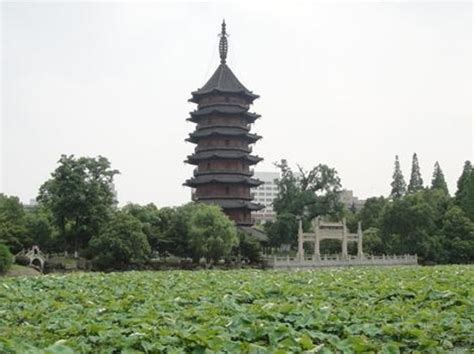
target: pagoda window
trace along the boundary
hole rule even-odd
[[[225,140],[225,145],[228,146],[230,145],[230,140],[226,139],[228,140]]]
[[[207,164],[207,170],[210,170],[211,168],[211,164],[209,161]]]
[[[228,195],[229,195],[230,191],[230,190],[229,186],[226,186],[225,189],[225,194]]]

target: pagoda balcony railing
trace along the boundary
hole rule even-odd
[[[235,199],[246,200],[248,201],[252,199],[252,197],[250,196],[246,196],[230,194],[224,194],[208,195],[200,196],[196,194],[196,200],[218,199]]]
[[[252,176],[254,172],[252,168],[248,171],[237,170],[219,169],[201,170],[200,172],[198,168],[193,169],[193,175],[196,177],[200,175],[211,174],[221,174],[219,173],[226,174],[239,174],[247,176]]]
[[[250,105],[248,104],[244,104],[233,102],[228,102],[225,101],[221,102],[203,103],[199,104],[198,108],[210,107],[215,106],[220,106],[224,105],[229,106],[235,106],[243,108],[248,110],[250,107]]]
[[[237,128],[249,131],[251,130],[251,125],[249,124],[220,124],[213,123],[209,124],[199,124],[196,126],[196,130],[208,129],[215,128]]]
[[[202,147],[197,147],[195,148],[195,152],[209,151],[216,150],[236,150],[245,152],[250,153],[252,153],[253,149],[252,147],[248,147],[230,146],[206,146]]]

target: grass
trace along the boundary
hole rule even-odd
[[[41,273],[33,268],[27,266],[23,266],[15,264],[13,264],[9,270],[5,273],[5,276],[9,277],[28,276],[36,276],[41,275]]]

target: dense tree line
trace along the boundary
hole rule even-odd
[[[40,188],[37,207],[24,208],[17,197],[0,195],[0,244],[8,246],[1,248],[3,269],[9,264],[8,250],[13,254],[37,244],[44,252],[66,252],[91,259],[98,269],[123,269],[132,264],[143,264],[153,257],[167,257],[171,255],[196,261],[203,259],[210,262],[242,256],[257,262],[260,256],[260,244],[248,235],[238,232],[231,221],[215,206],[192,203],[177,207],[158,208],[153,204],[144,205],[130,204],[118,209],[111,185],[118,171],[111,168],[110,162],[105,157],[89,158],[63,155],[58,162],[58,167]],[[417,157],[414,153],[409,183],[405,182],[398,158],[396,157],[390,198],[379,197],[369,198],[361,210],[346,210],[340,202],[341,183],[336,170],[320,163],[308,172],[299,166],[297,172],[293,172],[284,159],[277,165],[281,172],[281,178],[277,183],[280,191],[273,204],[277,215],[275,220],[264,225],[271,247],[277,248],[284,244],[295,249],[298,221],[302,219],[304,230],[311,227],[310,221],[318,215],[335,221],[344,217],[354,232],[358,221],[362,222],[364,233],[364,252],[371,254],[395,254],[416,253],[424,262],[449,263],[472,262],[474,258],[474,168],[468,160],[465,164],[454,197],[450,196],[440,165],[436,162],[430,186],[424,186]],[[337,241],[325,240],[320,249],[325,253],[339,252],[340,246]]]
[[[346,217],[349,227],[354,233],[360,220],[364,230],[364,252],[371,254],[417,254],[425,262],[448,263],[474,262],[474,170],[470,162],[466,162],[461,176],[458,181],[455,196],[451,197],[440,165],[436,161],[430,186],[424,186],[419,167],[418,157],[414,153],[409,184],[405,182],[398,157],[396,155],[390,197],[375,197],[367,199],[363,208],[359,211],[344,209],[338,201],[340,182],[335,170],[321,164],[308,173],[299,168],[300,173],[292,172],[285,160],[279,165],[282,177],[279,183],[279,193],[274,203],[274,208],[277,213],[276,221],[264,224],[272,246],[278,247],[285,243],[296,249],[298,220],[302,218],[305,231],[311,227],[309,220],[319,215],[331,219]],[[321,243],[321,250],[325,253],[340,252],[340,246],[337,241],[326,240]]]
[[[192,203],[180,207],[159,209],[153,204],[144,205],[130,204],[118,209],[112,188],[113,179],[119,172],[111,168],[110,162],[104,157],[91,158],[62,155],[58,162],[58,166],[49,179],[40,188],[37,207],[25,209],[17,197],[11,197],[0,194],[0,243],[6,245],[13,254],[37,244],[45,253],[64,252],[93,260],[95,267],[99,269],[123,269],[132,263],[140,265],[148,261],[151,257],[172,255],[189,258],[196,262],[203,258],[208,262],[214,262],[234,256],[243,256],[255,261],[259,255],[259,244],[245,235],[239,234],[233,223],[215,206]]]

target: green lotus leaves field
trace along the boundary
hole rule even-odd
[[[210,352],[286,353],[291,352],[349,353],[450,352],[471,352],[474,345],[474,266],[439,266],[431,267],[344,268],[309,271],[191,271],[103,273],[80,273],[29,278],[0,278],[0,352],[4,353],[141,352],[157,353]]]

